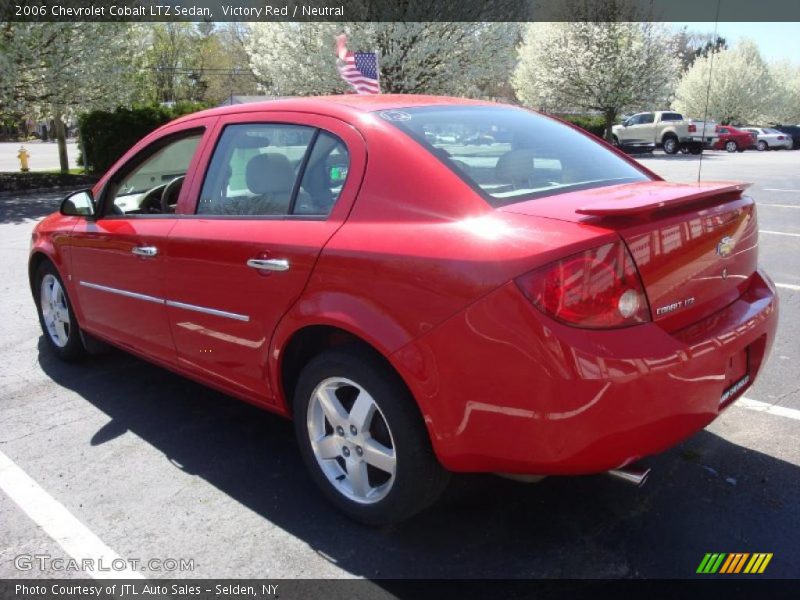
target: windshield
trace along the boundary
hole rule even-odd
[[[494,206],[501,206],[529,199],[582,189],[639,181],[650,179],[634,166],[589,137],[554,120],[526,110],[507,107],[445,107],[437,106],[386,111],[377,113],[414,138],[479,192]]]

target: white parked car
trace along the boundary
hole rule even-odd
[[[759,151],[763,151],[771,149],[792,149],[793,145],[793,140],[791,136],[776,129],[772,128],[765,128],[748,126],[740,129],[755,134],[757,138],[756,146]]]

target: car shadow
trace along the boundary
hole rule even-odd
[[[14,194],[0,193],[0,223],[22,224],[28,221],[38,219],[58,210],[62,199],[68,194],[68,189],[38,194]]]
[[[353,523],[329,506],[307,476],[296,447],[291,423],[116,350],[76,365],[59,362],[39,339],[39,365],[58,384],[75,392],[112,419],[87,440],[75,440],[76,444],[100,445],[129,431],[164,454],[164,460],[210,483],[222,492],[300,540],[353,575],[379,580],[386,578],[536,578],[691,577],[706,552],[775,552],[769,576],[797,577],[797,533],[800,529],[800,467],[734,444],[705,430],[671,451],[644,461],[654,470],[644,488],[636,488],[606,476],[554,477],[537,484],[522,484],[490,475],[456,476],[442,499],[432,508],[402,525],[372,529]],[[377,583],[392,591],[391,582]]]

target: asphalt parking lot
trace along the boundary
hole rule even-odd
[[[194,569],[183,572],[143,571],[145,577],[361,577],[368,578],[691,577],[706,552],[767,552],[775,554],[764,577],[800,578],[800,368],[800,152],[705,153],[702,163],[703,179],[733,179],[754,182],[751,192],[759,205],[761,261],[780,288],[781,320],[771,359],[746,397],[705,430],[665,454],[643,461],[654,470],[641,490],[603,476],[549,479],[532,486],[489,476],[458,476],[437,506],[401,526],[379,529],[362,528],[339,514],[322,499],[303,469],[289,423],[118,351],[77,365],[63,365],[46,352],[27,284],[26,261],[30,232],[37,219],[58,206],[58,195],[0,199],[0,285],[4,318],[0,319],[0,474],[42,505],[22,508],[6,493],[0,492],[0,578],[80,576],[43,567],[21,572],[14,558],[33,554],[64,558],[91,548],[129,559],[185,559],[194,561]],[[656,154],[640,161],[669,180],[696,180],[699,157]],[[56,515],[37,524],[28,514],[40,509]]]

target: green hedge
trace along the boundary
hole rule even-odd
[[[88,173],[100,175],[110,168],[128,149],[146,135],[159,127],[180,116],[208,108],[206,104],[194,103],[178,103],[171,107],[157,105],[137,106],[133,108],[118,108],[113,111],[94,111],[80,115],[79,125],[83,153],[78,163],[83,165]]]
[[[604,138],[605,132],[605,119],[601,116],[573,115],[557,115],[562,119],[571,123],[601,138]]]

